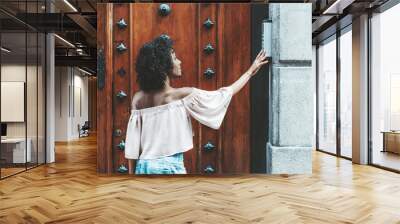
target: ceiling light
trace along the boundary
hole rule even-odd
[[[1,51],[3,51],[7,53],[10,53],[12,51],[4,47],[1,47],[1,49],[0,47]]]
[[[70,42],[60,36],[56,34],[53,35],[63,42],[73,48],[75,48],[75,45],[74,45]]]
[[[68,5],[74,12],[78,12],[78,10],[69,2],[67,1],[69,0],[64,0],[64,3]]]

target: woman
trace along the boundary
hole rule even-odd
[[[135,174],[186,174],[183,159],[183,153],[193,148],[193,133],[191,125],[191,116],[202,124],[215,129],[219,128],[225,115],[232,96],[237,93],[262,66],[268,62],[264,51],[260,52],[249,69],[236,81],[232,84],[214,91],[207,91],[191,87],[176,88],[170,87],[170,78],[182,76],[180,61],[177,57],[172,47],[172,41],[168,36],[162,35],[140,48],[136,63],[137,80],[140,90],[132,97],[132,109],[127,129],[125,151],[125,158],[130,159],[137,159]],[[132,171],[132,160],[129,165]]]

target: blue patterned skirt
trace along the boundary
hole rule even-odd
[[[178,153],[171,156],[164,157],[156,159],[141,159],[137,160],[136,165],[135,174],[186,174],[186,170],[184,166],[183,157],[183,153]]]

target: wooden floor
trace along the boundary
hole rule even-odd
[[[373,163],[378,165],[386,167],[397,170],[400,170],[400,154],[397,154],[389,152],[382,152],[379,150],[375,150],[373,156]]]
[[[9,176],[14,175],[21,172],[25,171],[29,169],[32,169],[38,166],[36,163],[33,163],[29,164],[29,162],[26,166],[28,167],[25,167],[25,164],[18,164],[18,167],[2,167],[0,171],[1,171],[1,178],[5,178]]]
[[[21,172],[25,171],[26,169],[25,167],[21,168],[20,167],[14,168],[8,168],[8,167],[6,168],[2,167],[1,170],[1,176],[2,178],[5,177]]]
[[[117,175],[111,176],[100,176],[96,174],[96,143],[94,137],[66,144],[57,144],[56,153],[57,163],[39,167],[0,181],[0,223],[165,223],[374,223],[400,223],[400,175],[369,166],[352,165],[350,161],[319,153],[314,154],[313,175],[276,175],[272,176],[262,175],[243,175],[224,177],[141,177]]]

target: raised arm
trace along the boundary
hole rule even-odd
[[[251,77],[255,75],[262,66],[263,65],[269,62],[266,60],[267,56],[266,57],[266,52],[263,50],[261,50],[257,56],[253,63],[250,67],[245,73],[241,75],[241,77],[232,84],[229,86],[232,88],[233,92],[233,94],[235,94],[241,90]]]

